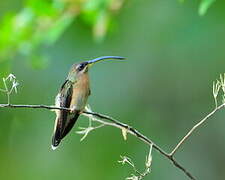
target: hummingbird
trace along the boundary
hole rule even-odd
[[[56,110],[56,117],[53,134],[52,139],[52,149],[55,150],[59,145],[62,139],[70,132],[77,120],[79,116],[84,110],[87,103],[88,98],[91,94],[89,78],[88,71],[91,66],[96,63],[107,60],[123,60],[126,58],[118,56],[103,56],[87,61],[76,64],[73,64],[64,83],[62,85],[55,99],[55,106],[59,107],[70,108],[70,111],[62,110]]]

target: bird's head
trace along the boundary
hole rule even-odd
[[[126,59],[124,57],[116,56],[105,56],[97,58],[87,61],[83,62],[82,62],[78,64],[73,64],[69,73],[68,78],[69,80],[74,81],[82,75],[88,72],[89,68],[94,64],[101,61],[110,60],[122,60]]]

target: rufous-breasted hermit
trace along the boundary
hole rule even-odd
[[[53,135],[52,138],[52,150],[56,149],[59,145],[62,139],[70,132],[82,111],[84,111],[88,98],[91,93],[89,79],[88,70],[94,63],[106,60],[122,60],[126,58],[116,56],[105,56],[94,59],[76,64],[73,64],[71,68],[65,81],[61,87],[59,92],[55,100],[55,106],[60,107],[70,108],[72,111],[60,110],[56,110],[56,117]]]

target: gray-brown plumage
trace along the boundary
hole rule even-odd
[[[90,94],[90,86],[88,72],[90,66],[95,63],[103,60],[110,59],[116,59],[123,60],[124,58],[123,57],[113,56],[103,56],[105,57],[101,57],[88,61],[77,64],[72,65],[71,69],[66,80],[63,84],[57,96],[56,95],[55,105],[58,107],[63,107],[70,108],[72,112],[70,112],[63,110],[56,110],[56,117],[53,135],[52,140],[52,149],[56,149],[60,143],[63,138],[68,134],[74,125],[77,120],[79,116],[84,110],[87,103],[87,100]]]

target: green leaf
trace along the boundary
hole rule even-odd
[[[202,0],[199,7],[198,12],[200,16],[204,16],[209,8],[216,0]]]
[[[108,30],[109,25],[110,21],[110,17],[107,12],[103,11],[100,13],[99,13],[96,19],[95,25],[93,27],[93,33],[95,42],[100,43],[104,40],[106,33]]]
[[[49,28],[48,32],[46,34],[45,39],[45,43],[49,45],[54,44],[63,33],[68,27],[70,25],[71,25],[75,17],[74,15],[67,14],[63,16],[62,16],[53,24],[51,28]]]
[[[39,17],[43,16],[45,17],[50,16],[48,17],[53,17],[58,14],[58,13],[57,9],[53,6],[53,2],[52,1],[40,0],[29,0],[27,1],[25,6],[31,8],[35,14]]]
[[[123,2],[123,0],[90,0],[86,1],[80,0],[79,1],[73,0],[24,0],[24,4],[22,9],[16,13],[8,13],[3,16],[0,21],[0,74],[3,70],[2,62],[11,60],[19,53],[26,57],[29,61],[30,65],[35,68],[38,69],[46,67],[49,63],[48,58],[41,56],[34,56],[35,52],[42,47],[54,44],[72,23],[74,19],[78,17],[82,22],[87,24],[93,31],[94,40],[97,42],[102,42],[105,36],[111,28],[113,14],[116,10],[120,9]]]
[[[86,2],[85,2],[82,9],[81,15],[82,21],[86,23],[88,25],[92,26],[92,27],[96,25],[96,23],[98,23],[100,15],[101,16],[102,16],[102,12],[108,12],[108,11],[110,4],[111,1],[109,0],[91,0]]]

